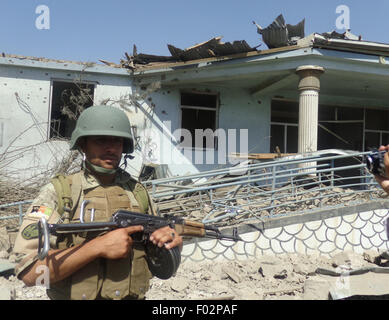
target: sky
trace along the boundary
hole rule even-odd
[[[252,20],[265,28],[281,13],[288,24],[296,24],[305,18],[305,34],[329,32],[333,31],[344,32],[347,25],[353,34],[361,35],[363,40],[385,43],[389,43],[389,0],[364,1],[360,0],[238,0],[141,0],[18,0],[0,0],[0,52],[18,55],[87,62],[96,62],[100,59],[118,63],[127,51],[131,56],[134,43],[139,53],[170,56],[167,44],[184,49],[218,36],[222,37],[222,42],[232,42],[236,40],[245,40],[252,48],[261,45],[258,49],[267,50]],[[45,10],[39,9],[44,6]]]

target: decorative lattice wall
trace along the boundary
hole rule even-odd
[[[183,261],[224,260],[243,260],[258,257],[262,255],[271,255],[292,253],[311,254],[318,254],[330,256],[342,251],[353,251],[359,253],[368,250],[388,250],[389,248],[384,222],[388,216],[389,201],[378,201],[351,207],[337,208],[320,211],[281,217],[273,217],[259,223],[245,225],[238,227],[238,233],[245,242],[240,242],[194,239],[189,243],[185,244],[182,254]]]

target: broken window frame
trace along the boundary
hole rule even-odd
[[[377,110],[384,111],[388,113],[389,113],[389,110],[385,108],[377,108],[365,107],[364,110],[364,120],[363,133],[364,137],[363,142],[363,150],[366,151],[370,150],[372,148],[377,148],[382,145],[386,145],[389,144],[389,139],[388,141],[384,141],[383,139],[383,135],[389,135],[389,127],[388,125],[388,130],[382,129],[373,129],[367,128],[367,123],[368,123],[366,114],[368,110]],[[366,142],[367,138],[365,137],[370,133],[377,134],[379,135],[379,139],[378,144],[377,146],[366,146]]]
[[[277,146],[279,147],[281,152],[284,153],[297,153],[297,150],[291,150],[288,146],[288,128],[293,127],[297,127],[298,129],[298,119],[297,117],[296,122],[278,121],[270,121],[270,134],[272,131],[272,127],[275,126],[282,126],[284,130],[283,135],[283,146]],[[271,114],[273,110],[272,106],[274,102],[296,103],[296,101],[284,99],[277,98],[273,98],[271,102]],[[272,149],[272,137],[270,137],[270,148]],[[270,150],[269,152],[275,152],[275,150]],[[272,113],[271,116],[272,118]]]
[[[89,86],[93,86],[92,101],[92,106],[94,100],[96,89],[98,82],[94,81],[84,80],[80,81],[76,79],[50,78],[50,95],[48,115],[48,121],[47,140],[63,140],[70,139],[70,136],[61,136],[57,130],[52,130],[53,122],[62,123],[60,119],[52,119],[53,106],[53,102],[54,84],[56,82],[74,84],[72,85],[84,84]],[[66,122],[73,120],[70,119]]]
[[[220,101],[219,103],[220,94],[217,92],[206,92],[194,90],[180,90],[180,115],[179,113],[180,119],[180,128],[190,130],[189,128],[183,128],[183,109],[199,110],[206,111],[215,112],[215,118],[214,129],[210,128],[209,129],[213,130],[214,134],[218,128],[219,120],[219,109]],[[185,105],[181,104],[182,100],[182,94],[204,95],[215,96],[215,107],[208,107],[193,105]],[[217,136],[213,136],[213,147],[208,147],[203,145],[203,147],[196,147],[195,142],[195,137],[192,137],[192,146],[184,145],[180,147],[186,150],[197,151],[218,151],[218,140]],[[207,128],[195,128],[198,129],[206,130]]]
[[[379,142],[377,146],[376,146],[378,149],[378,146],[385,145],[389,144],[389,141],[385,141],[383,140],[383,136],[384,134],[389,135],[389,129],[388,131],[384,130],[378,130],[364,129],[364,134],[363,147],[364,151],[367,151],[365,145],[366,137],[366,133],[375,133],[379,135]]]
[[[327,123],[347,124],[358,123],[362,123],[362,134],[361,138],[362,150],[355,150],[358,151],[367,151],[366,148],[372,148],[372,146],[366,146],[367,138],[366,133],[374,133],[379,134],[379,145],[375,146],[376,147],[383,144],[388,145],[389,141],[383,141],[383,135],[389,135],[389,125],[387,130],[383,129],[370,129],[366,128],[367,121],[366,116],[366,110],[378,111],[380,110],[389,112],[389,110],[381,107],[355,107],[347,105],[337,105],[339,104],[324,105],[320,104],[318,108],[325,106],[334,108],[334,119],[323,120],[319,120],[318,123],[319,127],[320,127],[336,137],[338,140],[343,138],[339,136],[327,129],[325,125]],[[338,120],[338,108],[347,108],[354,108],[363,109],[363,119],[347,120]],[[284,126],[284,137],[283,139],[284,143],[282,152],[287,153],[292,152],[288,149],[287,140],[288,138],[286,129],[291,126],[298,126],[298,124],[292,122],[270,121],[270,126],[276,125],[280,126]],[[275,101],[291,103],[298,105],[298,101],[291,100],[287,99],[273,99],[272,102]],[[270,146],[273,144],[270,142]]]
[[[288,147],[288,128],[291,127],[297,127],[298,129],[298,124],[293,123],[275,122],[271,122],[271,126],[275,125],[276,126],[283,126],[284,130],[283,144],[281,151],[283,153],[295,153],[298,151],[294,150],[289,150]],[[280,145],[279,147],[281,147]],[[273,151],[274,153],[274,150]]]

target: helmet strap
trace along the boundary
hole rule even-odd
[[[89,161],[86,158],[85,153],[82,152],[82,150],[78,150],[82,153],[83,157],[82,162],[82,168],[85,170],[93,171],[99,174],[108,175],[116,174],[119,168],[122,168],[124,171],[127,167],[127,159],[132,159],[135,157],[127,153],[124,156],[123,161],[124,159],[123,164],[119,167],[115,169],[109,169],[97,166],[93,164]]]
[[[117,173],[118,168],[114,169],[109,169],[97,166],[88,161],[85,157],[83,157],[82,168],[89,171],[93,171],[99,174],[106,175],[112,175]]]

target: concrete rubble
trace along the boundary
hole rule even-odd
[[[345,252],[331,258],[317,255],[308,256],[300,254],[294,254],[274,256],[266,256],[253,260],[221,262],[186,262],[181,265],[175,276],[167,280],[153,279],[151,288],[147,295],[147,299],[174,299],[220,299],[243,300],[278,300],[282,299],[295,300],[331,300],[330,290],[337,277],[333,277],[332,282],[315,270],[320,269],[338,270],[334,267],[344,263],[349,263],[350,268],[371,267],[376,265],[366,260],[364,254],[358,254],[351,252]],[[379,256],[378,252],[365,252],[371,256]]]
[[[181,264],[176,274],[168,280],[161,280],[155,277],[151,281],[151,287],[146,296],[150,300],[179,300],[183,299],[192,300],[198,299],[203,300],[326,300],[333,299],[331,294],[339,281],[339,277],[324,275],[318,270],[329,270],[335,273],[341,265],[347,264],[350,270],[362,268],[383,268],[370,261],[378,261],[379,252],[371,251],[358,254],[351,252],[343,252],[331,258],[318,255],[286,254],[274,256],[263,256],[257,259],[237,261],[204,261],[200,262],[186,261]],[[39,286],[33,287],[27,287],[11,273],[5,274],[0,274],[0,300],[48,300],[44,287]],[[389,289],[380,292],[382,297],[389,293]],[[349,283],[353,284],[353,276],[349,276]],[[385,260],[381,266],[385,266],[388,260]],[[371,295],[371,289],[367,295]],[[360,284],[360,279],[356,282]],[[359,288],[359,292],[363,289]]]

